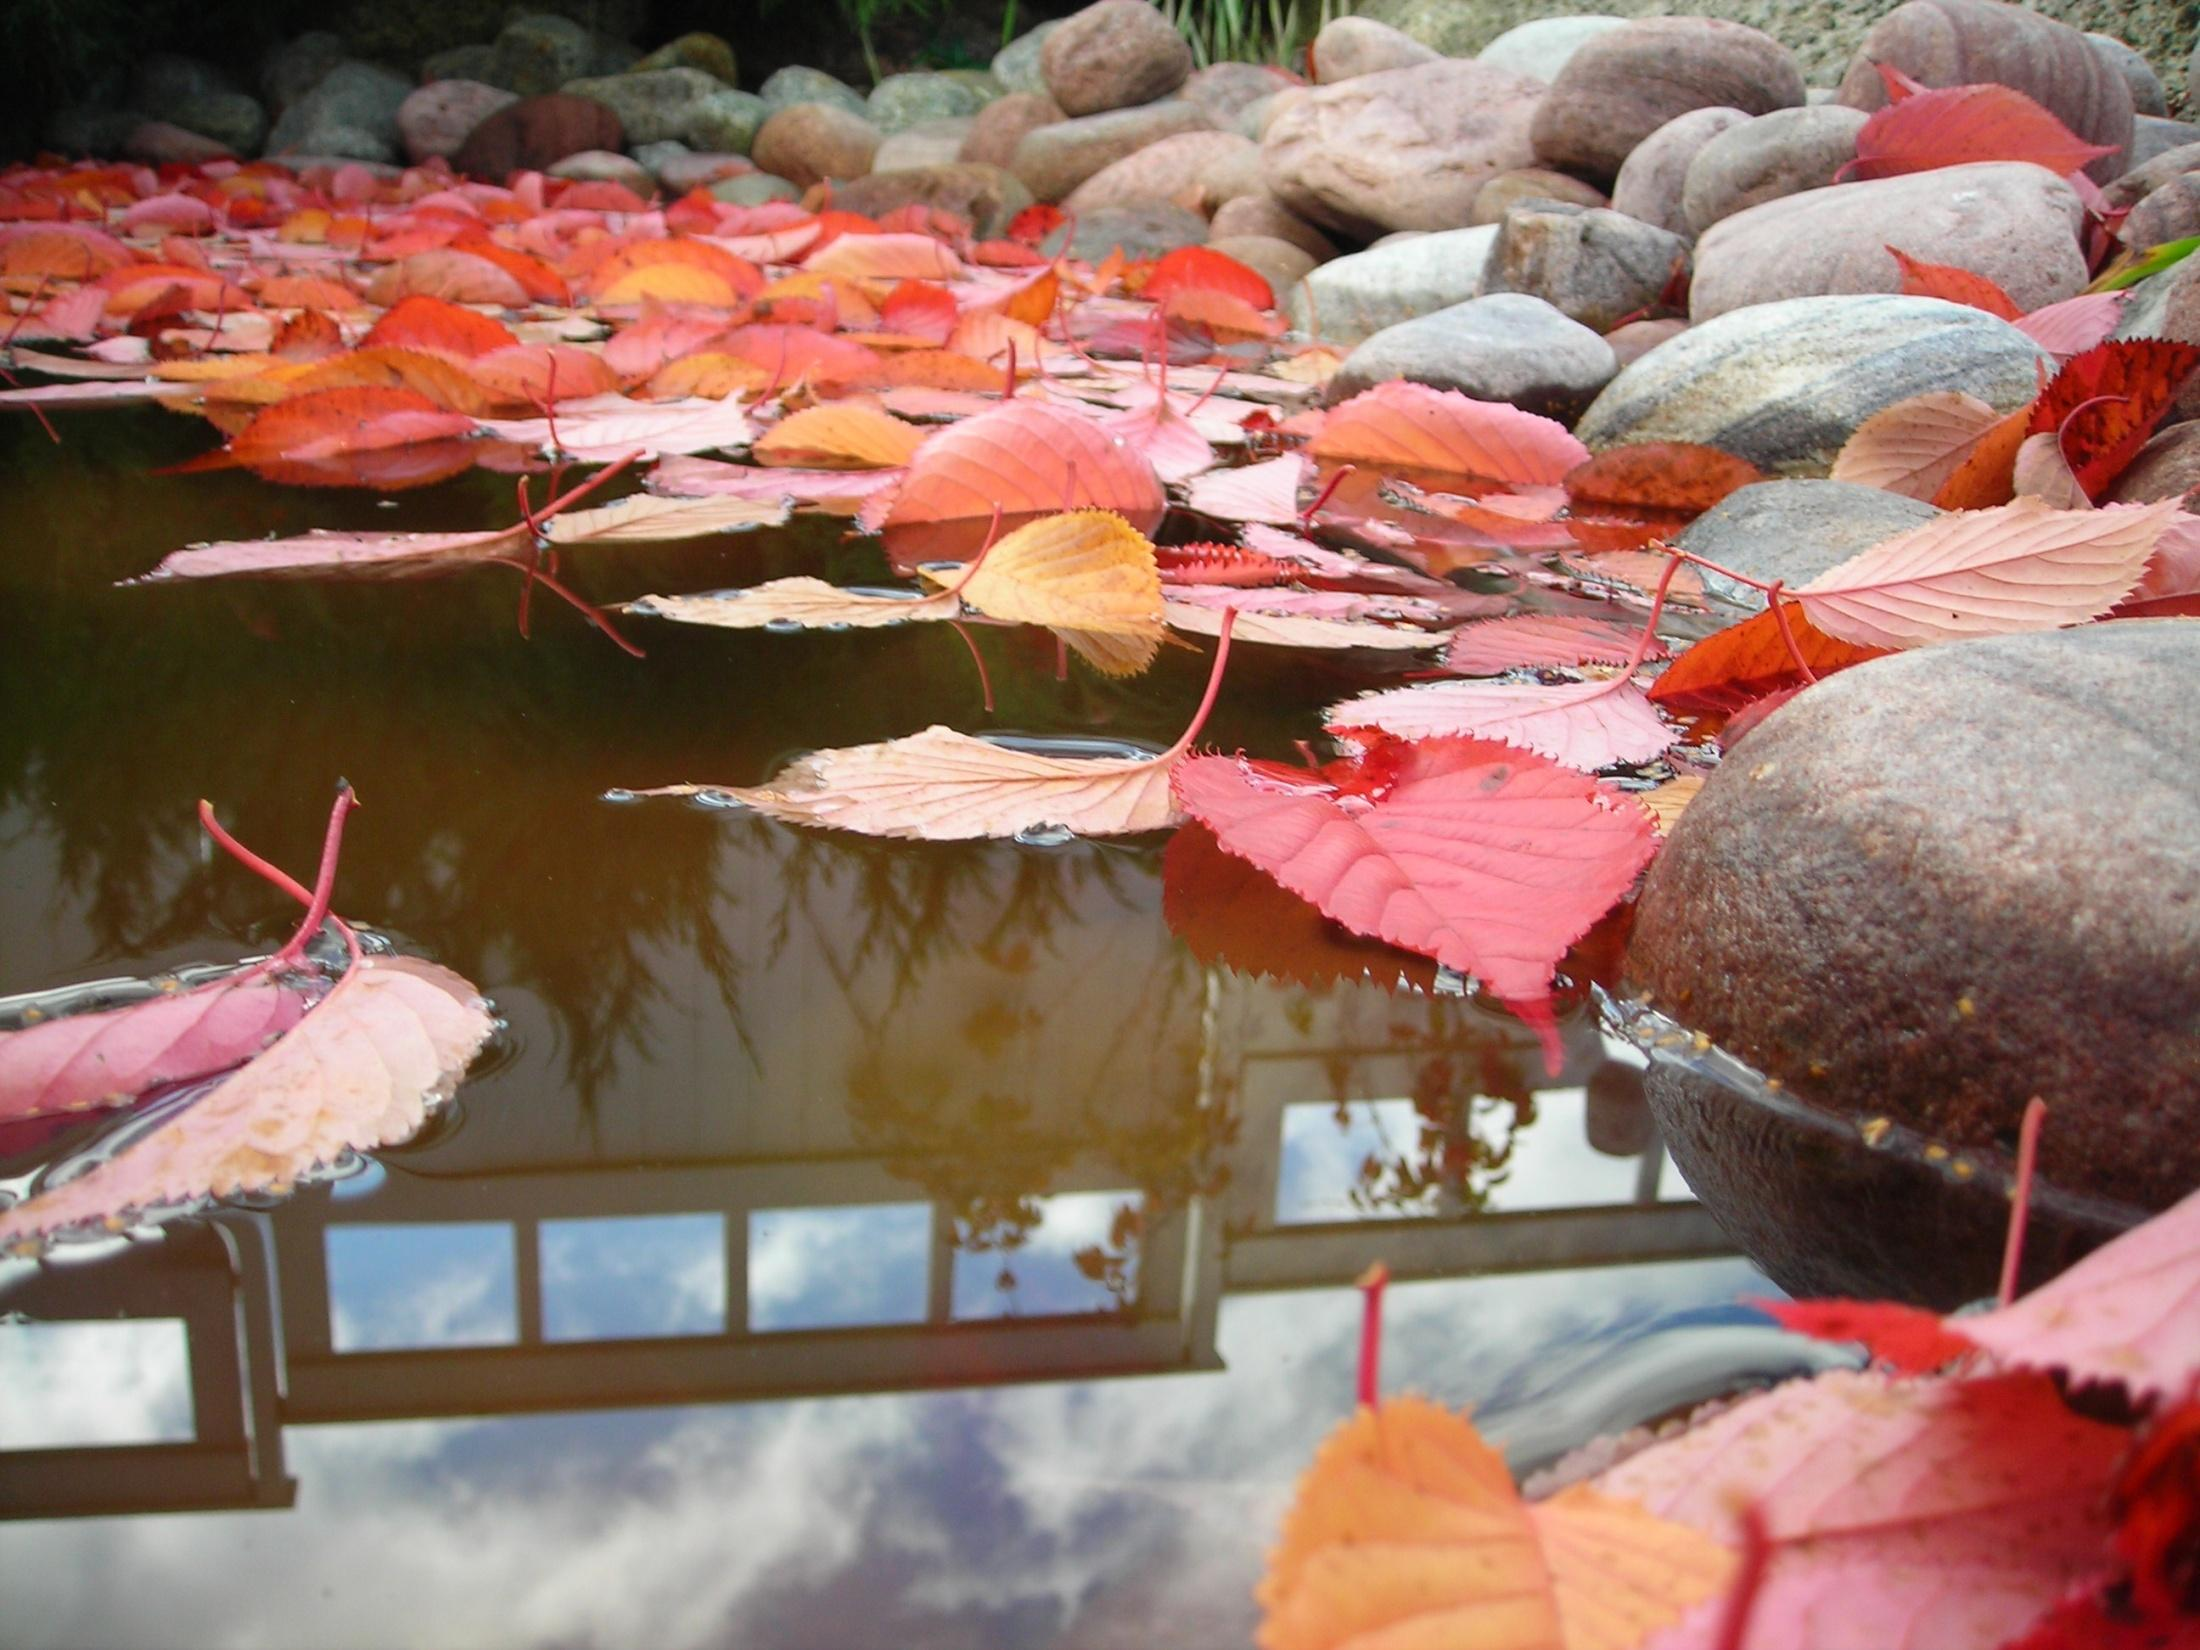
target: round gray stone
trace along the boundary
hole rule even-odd
[[[1575,432],[1592,448],[1661,440],[1701,442],[1745,458],[1772,475],[1823,475],[1848,437],[1866,418],[1892,403],[1931,390],[1963,390],[2009,412],[2034,398],[2042,365],[2052,372],[2055,361],[2020,330],[1980,310],[1932,299],[1888,294],[1800,298],[1736,311],[1693,327],[1629,365],[1588,410]]]
[[[764,81],[759,91],[770,113],[799,104],[823,102],[868,119],[866,99],[850,86],[824,71],[801,65],[789,65],[776,71]]]
[[[975,88],[946,74],[910,73],[889,76],[878,83],[867,100],[867,116],[887,137],[936,121],[975,116],[987,101]]]
[[[1724,218],[1768,201],[1835,184],[1841,169],[1855,159],[1857,134],[1869,118],[1860,111],[1830,103],[1770,113],[1718,132],[1690,161],[1683,183],[1681,206],[1690,234],[1699,234]]]
[[[1331,260],[1306,276],[1291,297],[1289,311],[1294,327],[1332,343],[1356,344],[1401,323],[1459,305],[1482,295],[1482,271],[1499,231],[1492,225],[1424,234]]]
[[[1774,480],[1739,488],[1688,526],[1677,538],[1679,547],[1753,578],[1798,586],[1873,546],[1942,515],[1933,505],[1868,486],[1822,479]],[[1752,613],[1765,610],[1764,592],[1709,570],[1702,570],[1706,590],[1714,599]]]
[[[1572,321],[1541,300],[1521,294],[1498,294],[1474,299],[1380,331],[1357,346],[1325,387],[1325,398],[1334,404],[1386,380],[1402,378],[1490,401],[1508,402],[1544,416],[1570,420],[1613,377],[1618,365],[1611,349],[1596,333]]]
[[[991,73],[1007,92],[1047,96],[1047,85],[1040,61],[1046,39],[1059,27],[1060,19],[1054,19],[1036,26],[1002,48],[991,61]]]
[[[1483,271],[1483,291],[1525,293],[1542,299],[1566,316],[1600,334],[1653,306],[1687,259],[1687,243],[1679,236],[1616,211],[1544,201],[1519,205],[1506,214]]]
[[[1510,28],[1492,40],[1475,55],[1484,64],[1549,83],[1553,81],[1578,49],[1598,36],[1625,25],[1629,20],[1618,16],[1592,15],[1542,17]]]

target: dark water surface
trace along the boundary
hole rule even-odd
[[[201,841],[198,797],[278,864],[310,868],[336,778],[358,786],[338,909],[482,985],[510,1027],[431,1134],[332,1186],[0,1275],[0,1640],[16,1646],[268,1646],[1227,1647],[1250,1642],[1252,1584],[1295,1475],[1351,1399],[1357,1274],[1378,1257],[1395,1271],[1386,1380],[1477,1406],[1524,1466],[1705,1391],[1765,1349],[1736,1296],[1761,1291],[1664,1164],[1626,1059],[1572,1001],[1555,1078],[1520,1025],[1471,1001],[1361,984],[1309,988],[1202,962],[1164,919],[1165,844],[880,844],[602,792],[680,780],[750,784],[799,751],[951,726],[1167,743],[1196,699],[1208,652],[1173,649],[1140,681],[1059,680],[1043,634],[980,631],[1001,708],[987,719],[965,645],[943,626],[818,637],[631,626],[650,657],[629,660],[565,609],[537,601],[532,642],[515,633],[516,577],[492,568],[433,583],[115,587],[187,541],[331,527],[476,527],[512,520],[509,479],[476,475],[395,500],[154,471],[207,445],[197,421],[140,410],[66,422],[58,449],[22,418],[0,432],[0,996],[240,956],[278,944],[293,914]],[[571,579],[599,601],[815,571],[843,583],[883,577],[879,552],[828,522],[694,546],[582,551]],[[1363,668],[1242,648],[1208,737],[1280,757]]]

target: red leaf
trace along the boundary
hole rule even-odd
[[[1570,502],[1567,527],[1575,541],[1592,550],[1609,551],[1632,549],[1672,535],[1739,488],[1766,480],[1762,472],[1745,460],[1712,447],[1682,442],[1652,442],[1609,449],[1571,470],[1563,480]]]
[[[1801,685],[1805,680],[1780,630],[1776,616],[1768,610],[1691,644],[1648,691],[1653,702],[1679,712],[1730,712],[1767,693]],[[1813,673],[1822,676],[1885,654],[1888,649],[1860,646],[1828,635],[1813,625],[1799,604],[1787,603],[1788,630]]]
[[[1185,545],[1156,547],[1156,559],[1164,584],[1183,586],[1225,586],[1239,588],[1258,588],[1288,583],[1293,570],[1278,558],[1240,546],[1211,542],[1200,542]]]
[[[2007,321],[2017,321],[2023,312],[2001,287],[1988,277],[1958,266],[1932,263],[1917,259],[1890,244],[1886,248],[1902,270],[1901,294],[1941,299],[1980,309]]]
[[[2005,161],[2031,162],[2063,176],[2115,151],[2080,140],[2052,113],[2016,89],[1993,83],[1918,90],[1876,111],[1859,131],[1852,178],[1874,179],[1976,162]]]
[[[1172,780],[1179,806],[1213,830],[1223,849],[1252,862],[1351,930],[1423,953],[1476,978],[1503,1000],[1532,1005],[1546,999],[1553,970],[1569,946],[1624,894],[1655,850],[1656,835],[1642,809],[1616,804],[1591,778],[1487,740],[1447,739],[1377,750],[1363,763],[1337,764],[1319,774],[1236,757],[1198,756],[1180,763]],[[1373,765],[1386,781],[1371,801],[1349,788]]]
[[[1191,246],[1174,249],[1157,261],[1140,294],[1146,299],[1158,303],[1184,292],[1209,292],[1237,299],[1257,311],[1273,309],[1276,301],[1268,280],[1236,260],[1205,247]]]
[[[2087,496],[2097,500],[2142,448],[2200,361],[2200,346],[2150,338],[2107,342],[2069,359],[2033,405],[2026,427],[2026,434],[2060,433],[2063,451]]]
[[[478,312],[434,296],[417,294],[403,298],[379,318],[361,342],[361,348],[381,347],[420,350],[466,359],[518,345],[519,339],[500,323]]]
[[[987,523],[997,510],[1010,526],[1027,517],[1081,508],[1113,509],[1145,532],[1156,524],[1167,503],[1150,462],[1109,437],[1089,418],[1037,402],[1013,401],[935,433],[919,449],[889,507],[882,512],[866,510],[865,526],[893,530],[960,522]]]
[[[248,465],[286,460],[310,461],[429,442],[472,433],[475,420],[440,408],[422,394],[402,388],[351,387],[308,392],[262,410],[229,445],[230,459]]]
[[[1788,1330],[1825,1341],[1863,1343],[1874,1359],[1906,1374],[1927,1374],[1977,1350],[1976,1345],[1949,1327],[1938,1314],[1900,1303],[1839,1300],[1763,1301],[1756,1304]]]
[[[1016,214],[1003,232],[1009,241],[1035,246],[1068,221],[1068,217],[1058,206],[1042,203],[1025,208]]]

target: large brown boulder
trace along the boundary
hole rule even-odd
[[[491,114],[474,127],[450,161],[457,172],[498,182],[517,170],[544,170],[566,156],[590,150],[618,150],[625,141],[618,117],[611,109],[593,99],[556,92],[525,98]]]
[[[1092,176],[1149,145],[1175,135],[1213,129],[1209,117],[1193,104],[1173,100],[1049,123],[1029,132],[1019,141],[1008,166],[1040,201],[1061,201]]]
[[[2068,1219],[2072,1197],[2154,1212],[2200,1186],[2200,728],[2184,705],[2200,661],[2200,626],[2174,621],[2128,622],[1922,648],[1856,667],[1815,686],[1742,739],[1676,826],[1644,884],[1625,972],[1630,993],[1782,1085],[1768,1096],[1718,1082],[1706,1060],[1654,1064],[1649,1093],[1677,1162],[1710,1209],[1784,1287],[1815,1292],[1897,1292],[1944,1306],[1990,1291],[2005,1202],[1965,1195],[1958,1160],[1989,1186],[2007,1169],[2025,1103],[2036,1094],[2048,1104],[2029,1254],[2037,1276],[2115,1225]]]
[[[758,167],[804,188],[826,179],[850,179],[868,174],[883,136],[866,118],[826,103],[800,103],[782,109],[769,117],[756,135],[750,156]]]
[[[1194,58],[1185,40],[1148,0],[1099,0],[1062,22],[1047,38],[1041,50],[1041,69],[1053,99],[1068,115],[1081,116],[1148,103],[1174,92],[1191,73]]]
[[[2095,182],[2108,183],[2124,169],[2122,155],[2132,142],[2134,114],[2129,87],[2121,73],[2092,49],[2081,32],[2052,18],[1999,0],[1908,0],[1872,25],[1841,82],[1838,101],[1869,112],[1885,105],[1888,93],[1875,64],[1890,66],[1933,88],[1988,81],[2014,87],[2052,111],[2079,137],[2114,150],[2086,169]]]
[[[1805,86],[1794,55],[1772,37],[1745,25],[1710,18],[1662,17],[1640,20],[1591,38],[1570,57],[1537,112],[1532,135],[1535,152],[1542,163],[1601,179],[1613,179],[1637,144],[1677,116],[1699,108],[1731,107],[1753,115],[1805,104]]]
[[[1475,196],[1490,177],[1535,163],[1528,132],[1544,90],[1542,83],[1469,61],[1446,59],[1362,76],[1295,94],[1269,126],[1263,139],[1263,173],[1269,192],[1295,214],[1323,227],[1369,240],[1392,230],[1456,228],[1468,224]]]

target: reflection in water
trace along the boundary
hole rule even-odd
[[[395,498],[287,494],[240,476],[151,477],[190,437],[152,414],[113,419],[53,453],[0,426],[0,468],[14,500],[0,571],[0,993],[238,953],[286,927],[262,884],[201,856],[190,817],[200,794],[283,864],[309,863],[335,776],[361,791],[337,904],[482,984],[510,1027],[437,1133],[273,1209],[181,1223],[99,1259],[0,1267],[0,1351],[14,1392],[73,1370],[168,1367],[16,1338],[93,1320],[186,1325],[188,1367],[109,1394],[84,1413],[171,1417],[98,1447],[0,1449],[0,1511],[29,1521],[1,1530],[15,1642],[178,1645],[308,1636],[317,1644],[1129,1645],[1242,1643],[1257,1556],[1298,1465],[1351,1397],[1352,1277],[1380,1255],[1399,1278],[1392,1367],[1445,1399],[1532,1406],[1544,1371],[1732,1323],[1722,1305],[1751,1281],[1640,1133],[1601,1037],[1575,1013],[1556,1079],[1521,1026],[1474,1003],[1355,982],[1356,966],[1295,983],[1238,972],[1165,921],[1162,844],[883,844],[795,832],[748,816],[598,801],[612,786],[758,779],[796,751],[952,725],[1167,743],[1205,672],[1205,654],[1176,649],[1134,683],[1057,675],[1051,637],[982,630],[1001,715],[985,720],[960,640],[933,627],[839,637],[656,633],[639,663],[554,612],[520,641],[501,580],[112,590],[184,540],[328,526],[463,528],[506,519],[509,495],[475,476]],[[842,583],[884,576],[879,551],[831,525],[580,561],[572,575],[595,600],[820,571]],[[1210,728],[1218,744],[1280,755],[1357,668],[1248,650]]]

